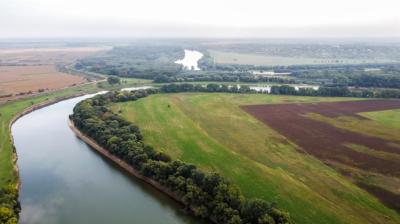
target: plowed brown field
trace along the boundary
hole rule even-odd
[[[400,176],[400,161],[376,156],[352,149],[347,145],[352,144],[366,147],[371,150],[381,152],[387,155],[400,155],[400,141],[389,141],[378,137],[363,135],[362,133],[354,132],[335,127],[327,123],[304,116],[310,113],[316,113],[327,117],[350,116],[355,116],[359,118],[366,119],[356,113],[400,108],[400,100],[372,100],[370,101],[358,101],[309,104],[290,104],[258,105],[242,106],[243,109],[299,146],[299,149],[316,157],[330,165],[335,164],[339,164],[352,167],[366,171],[399,178]],[[358,184],[362,187],[379,198],[390,207],[400,211],[400,195],[392,195],[374,188],[369,187],[364,184]]]

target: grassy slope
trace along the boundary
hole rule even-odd
[[[378,122],[385,126],[389,128],[400,129],[400,121],[399,123],[400,117],[400,109],[396,110],[388,110],[384,111],[372,112],[361,113],[361,115]]]
[[[222,174],[227,178],[239,185],[244,194],[249,197],[259,197],[278,202],[281,207],[289,211],[294,219],[299,223],[398,223],[400,219],[396,213],[386,208],[373,197],[357,187],[333,170],[312,157],[298,152],[293,144],[275,132],[240,109],[239,105],[249,104],[295,102],[308,102],[349,100],[349,98],[320,98],[280,96],[224,94],[165,94],[153,95],[135,102],[121,103],[113,106],[113,110],[122,112],[125,117],[139,125],[144,135],[146,142],[161,150],[166,151],[172,156],[197,165],[205,170],[213,170]]]

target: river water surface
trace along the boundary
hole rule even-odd
[[[67,125],[68,118],[75,104],[90,96],[84,96],[63,101],[28,114],[19,119],[12,127],[12,131],[18,156],[18,164],[20,171],[20,177],[22,184],[20,192],[20,200],[22,208],[20,223],[39,224],[108,224],[112,223],[121,224],[135,223],[140,224],[160,224],[203,223],[184,213],[179,205],[164,195],[126,173],[112,163],[102,157],[74,135]]]

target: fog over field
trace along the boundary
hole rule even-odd
[[[103,1],[89,0],[84,1],[74,0],[67,1],[57,0],[1,0],[0,5],[0,38],[61,37],[396,37],[400,36],[400,16],[398,12],[399,2],[395,0],[368,1],[356,0],[351,1],[341,0],[328,2],[315,0],[295,1],[275,1],[253,0],[249,1],[231,0],[218,0],[190,1],[172,0],[168,1],[156,0],[141,1],[137,0],[130,1],[126,0]]]

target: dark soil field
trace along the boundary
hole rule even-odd
[[[312,155],[346,174],[340,168],[342,165],[356,169],[398,178],[400,177],[400,161],[395,159],[400,153],[400,142],[395,140],[391,141],[376,137],[364,135],[360,133],[338,128],[330,124],[307,117],[307,114],[313,113],[328,117],[353,116],[363,119],[368,119],[356,113],[385,110],[400,108],[400,100],[376,100],[371,101],[332,102],[311,104],[290,104],[258,105],[242,106],[243,109],[281,134],[300,147],[299,150]],[[400,212],[400,195],[387,193],[382,189],[373,188],[363,183],[358,183],[358,185],[377,197],[384,203],[396,210]],[[375,156],[371,153],[366,153],[349,147],[350,144],[358,145],[374,152],[382,153],[390,156],[384,157]]]

